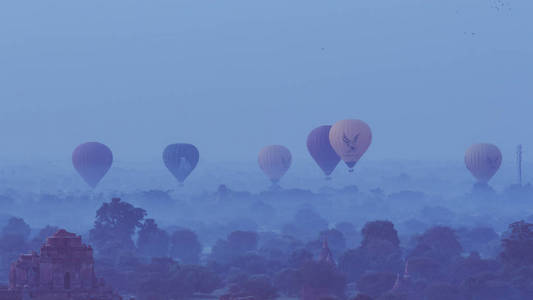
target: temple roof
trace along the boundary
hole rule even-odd
[[[91,249],[82,243],[81,236],[69,232],[64,229],[60,229],[53,235],[47,238],[45,244],[41,248],[41,253],[44,251],[49,251],[46,249],[57,248],[61,248],[65,249],[66,248],[82,250],[85,249]]]
[[[66,238],[70,237],[71,238],[75,238],[77,237],[76,234],[68,232],[64,229],[60,229],[52,236],[55,237],[62,237]]]

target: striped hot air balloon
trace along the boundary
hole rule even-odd
[[[465,164],[467,168],[478,181],[482,183],[486,183],[494,176],[501,166],[502,158],[502,154],[498,147],[492,144],[484,143],[478,143],[480,144],[475,144],[468,148],[465,154]]]
[[[273,183],[277,183],[290,167],[291,166],[292,158],[290,151],[286,147],[279,145],[272,145],[264,147],[259,153],[258,160],[259,165],[262,170],[269,178]]]

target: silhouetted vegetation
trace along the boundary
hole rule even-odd
[[[225,202],[225,212],[215,211],[204,220],[186,221],[183,216],[162,227],[143,207],[118,198],[102,203],[97,210],[93,226],[84,234],[95,251],[96,272],[121,293],[141,300],[164,299],[187,299],[209,295],[222,299],[275,299],[281,297],[291,297],[305,300],[336,299],[378,300],[389,299],[423,300],[428,299],[529,299],[533,294],[533,224],[523,221],[511,222],[502,233],[486,222],[465,223],[457,213],[439,206],[424,205],[417,215],[406,214],[397,223],[384,219],[362,221],[359,213],[346,221],[338,218],[350,213],[335,215],[327,207],[332,203],[329,198],[360,197],[356,202],[364,205],[371,199],[376,202],[367,209],[370,215],[380,215],[373,209],[387,207],[384,201],[393,201],[393,207],[404,201],[425,202],[425,194],[406,191],[384,197],[381,190],[363,196],[358,189],[349,189],[350,196],[343,191],[330,191],[326,194],[314,194],[311,200],[306,200],[309,192],[276,190],[258,195],[232,192],[228,187],[222,187],[213,195],[207,194],[194,200],[198,210]],[[37,250],[59,227],[49,225],[34,230],[21,218],[6,216],[0,237],[0,257],[2,276],[6,282],[9,265],[22,253]],[[257,210],[264,209],[275,219],[265,223],[243,216],[227,218],[231,213],[229,207]],[[173,201],[168,192],[151,191],[134,196],[162,199],[166,204]],[[280,200],[289,195],[295,199],[293,204]],[[261,198],[251,205],[243,203],[254,197]],[[320,215],[317,211],[323,211],[331,216]]]

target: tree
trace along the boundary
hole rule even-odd
[[[218,240],[212,248],[211,257],[213,260],[224,263],[230,263],[239,257],[244,255],[249,252],[257,249],[258,240],[257,233],[253,232],[245,231],[234,231],[228,235],[227,240]]]
[[[244,254],[249,251],[253,251],[257,249],[257,245],[258,241],[257,233],[248,231],[235,231],[229,234],[227,239],[230,246],[235,253]]]
[[[505,264],[513,266],[533,265],[533,224],[527,223],[523,221],[519,221],[509,225],[508,231],[502,241],[503,252],[500,255]]]
[[[397,277],[397,274],[390,272],[370,272],[365,274],[357,280],[357,285],[359,292],[363,293],[372,297],[377,297],[391,290],[393,287]]]
[[[2,252],[2,256],[6,257],[7,256],[11,259],[14,257],[27,250],[27,240],[30,234],[31,230],[28,224],[21,218],[11,217],[8,222],[2,229],[0,239],[0,251]]]
[[[196,265],[184,265],[173,279],[176,281],[181,281],[191,286],[193,291],[197,293],[203,293],[207,294],[211,293],[222,285],[219,277],[214,273],[205,267]]]
[[[59,229],[58,227],[54,226],[47,225],[47,226],[41,229],[37,235],[32,239],[31,244],[31,248],[35,251],[39,250],[41,246],[45,243],[47,238],[55,234]]]
[[[384,240],[390,242],[394,247],[399,247],[400,242],[396,231],[393,224],[389,221],[374,221],[366,223],[362,230],[363,240],[361,246],[366,247],[374,241],[379,240]]]
[[[205,267],[188,265],[184,266],[180,266],[177,262],[169,258],[153,258],[151,264],[140,266],[136,272],[134,272],[135,278],[135,285],[137,288],[137,294],[140,300],[163,299],[173,299],[177,300],[188,299],[195,293],[210,293],[220,286],[220,279],[212,272]]]
[[[154,219],[146,219],[144,223],[139,231],[137,244],[139,253],[144,256],[149,257],[163,257],[167,256],[169,247],[169,238],[167,233],[163,230],[158,227]]]
[[[193,293],[193,288],[186,286],[184,286],[182,282],[176,282],[172,285],[171,278],[180,271],[180,267],[178,263],[168,258],[153,258],[151,263],[148,265],[142,266],[135,272],[136,278],[135,278],[137,290],[136,293],[141,300],[162,299],[173,297],[177,299],[182,299]]]
[[[122,202],[120,198],[113,198],[110,203],[104,203],[97,211],[94,227],[90,232],[89,238],[94,247],[98,252],[99,255],[115,258],[119,255],[121,251],[134,249],[135,247],[132,237],[136,229],[142,227],[142,221],[146,215],[146,210],[137,208],[126,202]]]
[[[532,297],[526,297],[522,294],[508,282],[502,278],[498,278],[494,273],[490,272],[491,273],[481,273],[467,279],[462,282],[460,288],[462,292],[466,297],[466,299],[500,300],[503,299],[508,300],[529,299]],[[530,278],[527,282],[531,282]]]
[[[289,258],[288,263],[289,266],[293,268],[300,268],[305,264],[308,262],[313,260],[313,254],[305,249],[300,249],[293,251]]]
[[[284,269],[277,273],[274,279],[274,284],[277,289],[289,296],[297,296],[300,292],[302,288],[302,274],[299,269],[287,268],[289,269]]]
[[[501,264],[497,260],[491,259],[482,259],[477,252],[472,252],[469,257],[463,258],[459,258],[451,267],[451,274],[453,274],[453,279],[457,281],[457,282],[461,282],[482,273],[498,273],[501,268]],[[411,260],[410,265],[411,267]]]
[[[411,257],[408,261],[409,274],[416,280],[420,279],[424,279],[430,281],[437,279],[442,277],[442,270],[443,266],[436,260],[431,258],[425,257]]]
[[[9,219],[7,224],[6,224],[2,230],[2,236],[9,236],[7,235],[15,236],[13,235],[20,236],[23,240],[27,240],[30,236],[31,230],[30,226],[21,218],[20,218],[13,217]]]
[[[447,283],[436,283],[431,285],[426,289],[424,293],[427,299],[438,300],[447,300],[451,299],[458,300],[466,299],[457,287],[451,285]]]
[[[345,273],[349,281],[353,281],[357,280],[366,270],[368,266],[366,251],[364,249],[358,248],[359,249],[354,249],[346,251],[339,259],[338,263],[339,269]]]
[[[171,240],[170,255],[178,259],[183,263],[188,264],[196,264],[199,262],[199,258],[202,251],[202,246],[198,240],[196,233],[188,229],[181,229],[176,231],[171,235]]]
[[[5,274],[7,274],[9,269],[9,265],[17,259],[21,253],[24,253],[31,249],[31,246],[26,242],[30,234],[30,229],[29,225],[25,223],[23,219],[13,217],[9,219],[7,224],[1,229],[0,244],[0,271]]]
[[[401,250],[399,246],[400,242],[396,231],[393,224],[388,221],[374,221],[366,223],[362,231],[363,239],[359,248],[354,250],[349,250],[342,255],[339,260],[339,268],[345,272],[350,280],[356,280],[366,271],[387,271],[396,273],[401,270],[402,263]]]
[[[301,274],[303,299],[318,299],[324,296],[335,296],[343,299],[347,281],[345,275],[333,265],[325,262],[308,261],[308,262],[304,264],[300,270]]]
[[[368,264],[367,267],[369,270],[384,271],[389,271],[396,272],[400,270],[403,264],[401,249],[396,245],[387,240],[376,239],[367,243],[365,247],[361,247],[365,255]]]
[[[298,240],[291,236],[285,235],[281,235],[274,233],[269,232],[267,233],[262,233],[258,240],[260,241],[259,248],[259,253],[264,256],[272,260],[276,260],[280,262],[287,262],[292,252],[298,249],[302,248],[303,244]]]
[[[240,269],[249,274],[267,274],[277,270],[274,269],[280,265],[275,263],[274,263],[259,255],[253,253],[249,253],[238,257],[232,262],[232,266]]]
[[[431,228],[419,237],[417,241],[417,245],[411,254],[411,256],[432,258],[441,262],[448,262],[459,257],[462,252],[462,247],[458,240],[454,230],[448,227],[441,226],[437,226]]]
[[[269,277],[265,275],[255,275],[248,277],[244,277],[233,285],[231,286],[228,294],[221,297],[221,299],[245,299],[268,300],[277,298],[278,294],[276,289],[273,285]]]

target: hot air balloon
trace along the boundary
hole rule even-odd
[[[168,170],[170,171],[181,185],[184,181],[195,168],[199,160],[199,153],[197,149],[194,145],[182,143],[168,145],[163,152],[163,161]]]
[[[307,140],[307,147],[310,154],[318,165],[329,179],[329,175],[334,171],[340,160],[340,158],[332,147],[329,138],[329,134],[331,127],[330,125],[325,125],[316,128],[309,133]]]
[[[370,128],[364,121],[350,119],[339,121],[334,124],[330,130],[329,135],[330,144],[335,151],[346,164],[350,168],[350,172],[353,172],[353,168],[355,165],[367,150],[371,143],[372,135]]]
[[[280,179],[287,171],[291,165],[292,157],[290,151],[286,147],[279,145],[271,145],[265,147],[259,152],[258,161],[260,167],[264,173],[268,176],[272,183],[276,184]]]
[[[100,181],[111,167],[113,160],[113,155],[110,149],[106,145],[96,142],[88,142],[78,146],[73,152],[72,157],[72,162],[74,167],[87,184],[93,188],[95,188]]]
[[[468,148],[465,154],[465,164],[468,169],[477,180],[481,183],[486,183],[495,175],[499,168],[501,164],[502,160],[502,155],[500,151],[497,146],[491,144],[483,143],[475,144]]]

